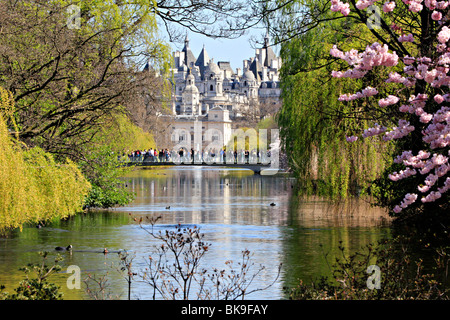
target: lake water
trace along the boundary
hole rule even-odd
[[[287,297],[283,288],[295,286],[300,278],[306,281],[329,272],[329,265],[339,253],[338,247],[340,243],[350,251],[356,251],[368,244],[390,236],[390,231],[385,213],[361,200],[354,200],[344,205],[332,205],[328,202],[316,198],[294,201],[290,194],[295,181],[287,175],[255,175],[250,171],[224,168],[188,167],[172,167],[135,170],[126,177],[127,187],[136,192],[136,199],[129,206],[108,210],[80,214],[65,221],[58,221],[39,229],[31,226],[12,233],[8,238],[0,238],[0,284],[4,284],[10,292],[24,276],[18,269],[28,263],[41,261],[38,252],[49,251],[52,259],[56,254],[54,247],[72,245],[72,252],[63,252],[63,272],[72,264],[80,268],[82,280],[88,275],[107,276],[109,292],[121,299],[127,299],[128,287],[127,282],[121,273],[117,251],[126,250],[133,256],[133,271],[138,273],[146,268],[149,255],[154,255],[156,246],[160,244],[145,232],[133,218],[162,215],[155,227],[158,231],[173,230],[177,224],[199,227],[204,235],[204,240],[211,245],[201,265],[203,269],[226,268],[226,261],[240,262],[243,250],[249,250],[254,267],[250,270],[255,273],[261,265],[265,267],[253,281],[248,290],[263,288],[274,280],[281,262],[281,273],[274,285],[267,289],[248,295],[247,299],[283,299]],[[80,289],[69,289],[66,284],[70,274],[62,272],[52,280],[60,285],[66,299],[88,299],[83,283]],[[137,276],[132,283],[131,299],[151,299],[153,290]],[[111,252],[105,255],[101,252],[105,247]],[[149,227],[144,220],[143,228]]]

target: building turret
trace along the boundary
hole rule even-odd
[[[195,83],[195,78],[193,74],[189,72],[186,79],[185,87],[182,94],[182,98],[181,113],[187,115],[197,115],[201,113],[200,107],[199,95],[199,91]]]
[[[189,68],[190,68],[195,64],[196,60],[194,55],[189,47],[189,40],[187,35],[186,35],[184,43],[185,43],[184,47],[182,51],[184,54],[184,64]]]
[[[211,60],[207,67],[205,71],[206,85],[207,96],[222,96],[223,94],[223,72],[213,60]]]

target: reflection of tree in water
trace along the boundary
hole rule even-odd
[[[336,258],[343,256],[338,247],[343,246],[346,254],[359,252],[369,244],[375,244],[383,239],[391,239],[391,231],[389,227],[389,218],[386,212],[378,208],[371,207],[369,203],[361,199],[351,199],[342,203],[332,203],[317,197],[309,197],[309,198],[291,202],[291,207],[289,211],[289,218],[290,224],[288,228],[282,229],[284,233],[283,238],[287,241],[283,241],[284,262],[285,270],[283,282],[284,286],[296,286],[301,278],[306,284],[320,276],[329,276],[331,271],[330,264],[334,263]]]

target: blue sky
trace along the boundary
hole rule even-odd
[[[260,29],[256,29],[237,39],[214,39],[198,34],[192,33],[188,33],[189,43],[191,50],[196,58],[198,57],[204,45],[210,58],[214,58],[214,62],[223,61],[229,61],[234,71],[237,67],[242,69],[242,62],[244,59],[248,59],[255,56],[255,51],[250,41],[252,36],[259,39],[264,36],[264,31]],[[171,43],[173,51],[180,50],[184,47],[184,43]],[[274,49],[277,54],[279,52]]]

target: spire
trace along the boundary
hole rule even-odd
[[[264,48],[267,48],[269,45],[269,31],[267,28],[266,34],[264,40]]]
[[[189,40],[188,35],[186,32],[185,42],[184,40],[185,44],[184,47],[182,51],[183,52],[185,53],[185,65],[190,68],[191,67],[191,63],[195,63],[195,57],[189,47]]]
[[[208,53],[206,52],[205,45],[203,45],[203,48],[198,57],[195,63],[195,66],[198,66],[200,70],[200,73],[203,79],[203,75],[204,71],[208,65],[208,64],[210,61],[210,59]]]
[[[264,40],[264,44],[263,48],[265,51],[265,58],[263,64],[263,66],[268,67],[270,67],[271,63],[272,60],[276,59],[276,56],[274,52],[269,44],[269,33],[268,28]]]

